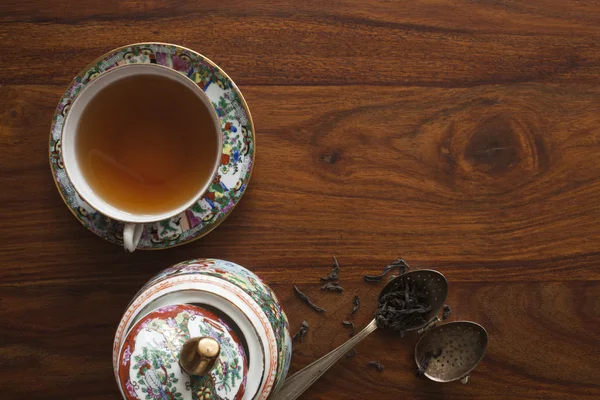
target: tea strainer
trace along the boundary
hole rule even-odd
[[[437,316],[444,305],[448,292],[448,282],[442,274],[434,270],[415,270],[391,279],[380,292],[378,299],[380,303],[385,300],[385,296],[395,291],[409,292],[409,288],[418,293],[421,318],[415,319],[414,323],[403,325],[398,329],[404,332],[417,330],[421,336],[415,348],[415,357],[419,368],[423,370],[423,375],[434,381],[441,382],[449,382],[459,379],[466,383],[469,373],[481,360],[487,348],[488,334],[479,324],[465,321],[436,325],[441,319]],[[295,400],[337,361],[363,339],[378,328],[377,316],[363,330],[334,350],[286,379],[279,392],[274,395],[273,400]],[[425,309],[429,309],[425,314],[421,311]],[[406,301],[410,300],[407,294]]]
[[[459,321],[445,324],[427,329],[420,338],[415,348],[415,360],[419,369],[423,368],[423,372],[426,377],[437,382],[450,382],[460,379],[467,384],[469,374],[482,359],[486,351],[488,343],[488,335],[485,329],[479,324],[468,321]]]

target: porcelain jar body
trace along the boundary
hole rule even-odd
[[[158,311],[172,313],[175,306],[196,306],[220,317],[217,323],[232,326],[243,343],[247,366],[243,399],[266,399],[280,387],[290,366],[292,347],[287,318],[273,291],[256,275],[240,265],[227,261],[215,259],[197,259],[180,263],[166,269],[148,281],[136,295],[125,312],[117,329],[113,349],[113,362],[114,374],[125,399],[155,400],[131,382],[122,382],[124,376],[133,373],[134,364],[130,357],[136,350],[134,349],[137,332],[146,319],[153,316]],[[176,364],[178,380],[190,378]],[[185,400],[191,394],[183,392],[181,399]],[[170,374],[158,372],[160,376]],[[179,333],[184,336],[190,333]],[[127,371],[122,368],[132,369]]]

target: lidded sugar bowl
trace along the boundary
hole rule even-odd
[[[292,347],[287,318],[272,290],[252,272],[232,262],[214,259],[196,259],[177,264],[161,272],[144,285],[127,308],[117,329],[113,347],[113,366],[116,380],[124,399],[133,400],[242,399],[266,399],[278,390],[286,376],[290,364]]]

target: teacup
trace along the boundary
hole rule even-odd
[[[223,143],[219,119],[209,99],[201,88],[185,75],[166,67],[154,64],[131,64],[112,68],[94,78],[78,95],[71,105],[62,132],[63,159],[65,170],[79,196],[93,208],[109,218],[124,222],[123,241],[125,249],[131,252],[135,250],[142,236],[144,224],[151,224],[176,216],[192,206],[204,195],[218,170]]]

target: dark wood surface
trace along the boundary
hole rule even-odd
[[[379,287],[360,280],[401,255],[415,268],[436,268],[449,279],[452,320],[473,320],[485,325],[490,335],[489,351],[467,385],[434,383],[415,379],[413,355],[414,339],[376,332],[357,347],[357,357],[340,361],[302,397],[308,399],[600,398],[600,1],[538,0],[297,1],[279,2],[132,0],[29,1],[3,0],[0,11],[0,399],[118,399],[111,363],[112,336],[127,303],[149,277],[175,262],[202,256],[232,260],[255,271],[275,289],[295,331],[304,318],[312,325],[306,340],[295,349],[291,373],[308,364],[348,339],[340,321],[346,318],[355,293],[364,301],[354,320],[359,328],[371,320]],[[76,72],[111,48],[143,41],[171,42],[187,46],[214,60],[238,83],[250,106],[257,129],[257,162],[248,192],[228,220],[206,238],[172,250],[129,254],[86,231],[65,207],[50,176],[47,148],[50,123],[57,101]],[[344,294],[320,293],[318,277],[327,273],[334,253],[340,261]],[[330,311],[322,316],[312,312],[293,295],[292,281]],[[386,365],[382,374],[366,366],[371,359]]]

